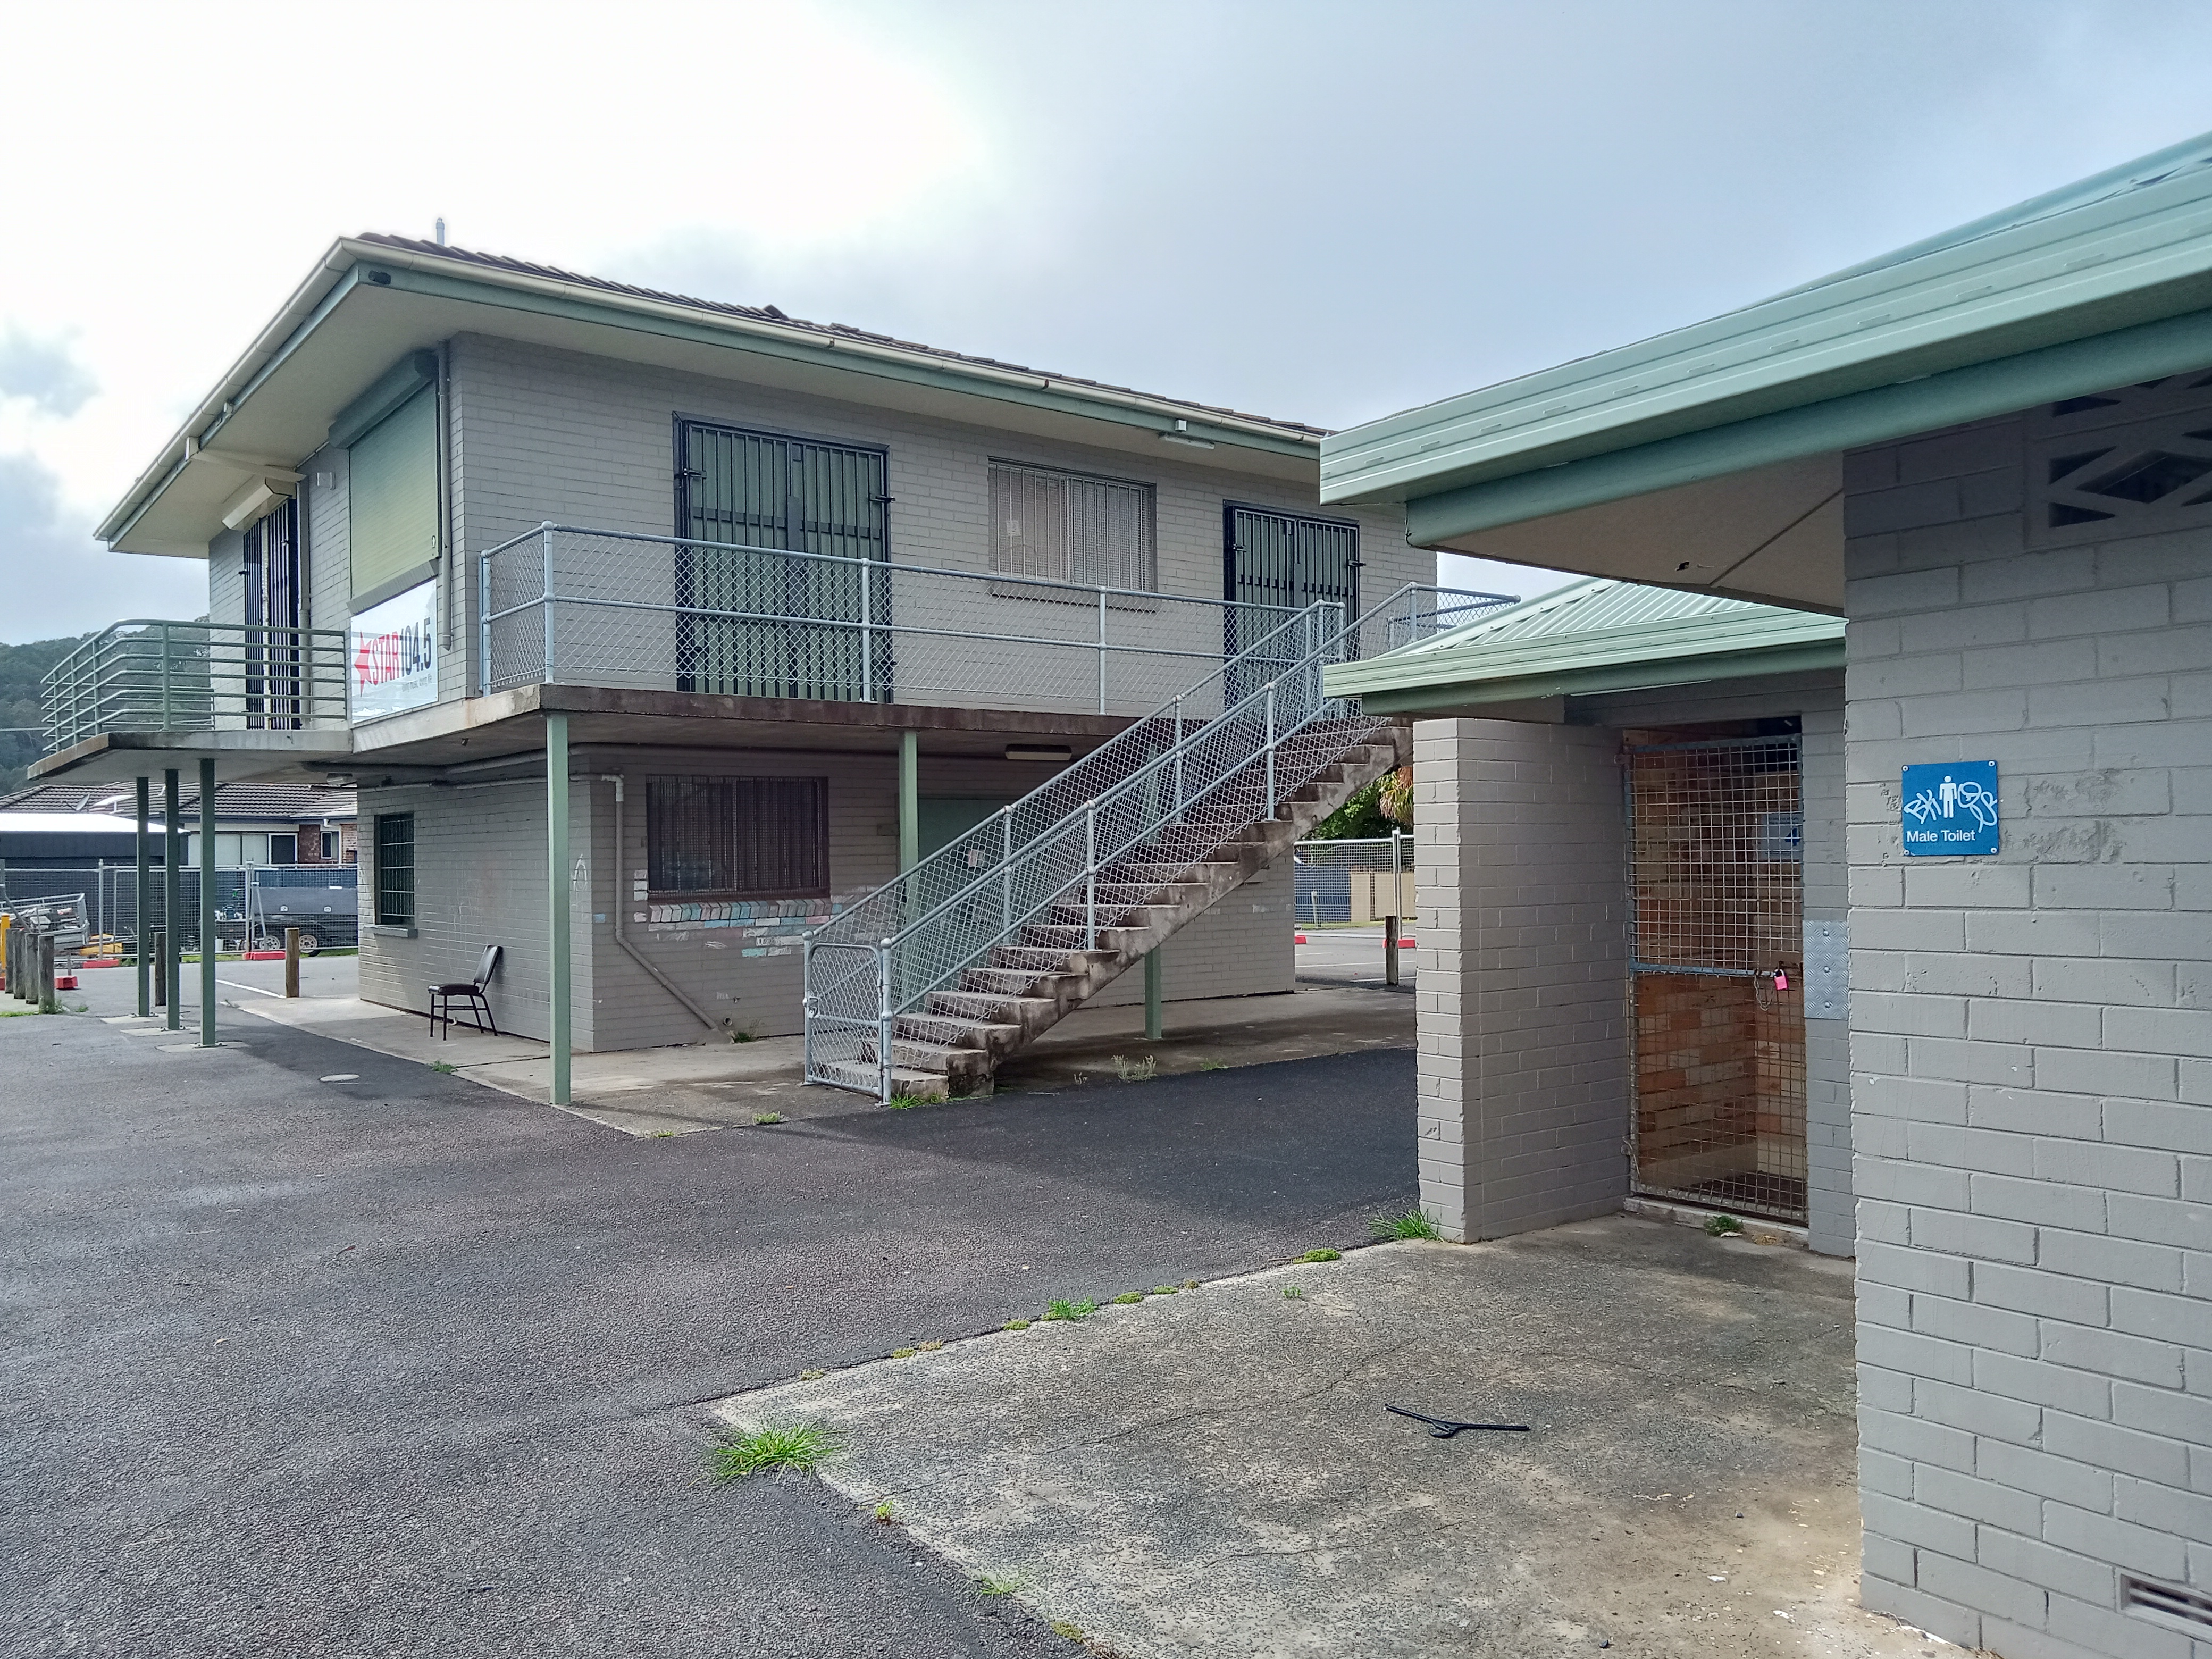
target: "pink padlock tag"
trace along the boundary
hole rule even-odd
[[[1779,991],[1786,991],[1789,988],[1789,981],[1786,971],[1778,968],[1774,979],[1775,988]]]

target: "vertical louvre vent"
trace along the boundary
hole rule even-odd
[[[2212,1639],[2212,1594],[2127,1577],[2123,1577],[2123,1606],[2128,1614],[2165,1627],[2182,1632],[2201,1640]]]

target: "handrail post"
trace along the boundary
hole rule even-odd
[[[811,1083],[816,1076],[814,1064],[815,1000],[811,960],[813,945],[811,935],[802,935],[802,1025],[803,1037],[802,1079]]]
[[[479,553],[479,677],[480,695],[489,695],[491,678],[491,551]]]
[[[160,729],[166,731],[173,729],[172,710],[171,647],[167,622],[159,623],[161,692],[162,717]]]
[[[1275,815],[1277,782],[1276,757],[1276,683],[1271,680],[1265,688],[1266,734],[1266,778],[1268,819]]]
[[[860,584],[860,641],[863,659],[862,668],[863,702],[874,702],[872,667],[873,664],[872,604],[872,569],[873,560],[859,560]]]
[[[543,562],[544,656],[543,684],[553,684],[556,665],[554,588],[555,585],[554,524],[544,520],[540,528]]]
[[[878,1020],[878,1099],[886,1105],[891,1100],[892,1045],[892,1024],[890,955],[890,939],[885,939],[879,942],[877,951],[879,1009]]]
[[[1086,804],[1086,914],[1085,951],[1097,950],[1097,803],[1095,799]]]
[[[1001,934],[1010,932],[1012,926],[1011,867],[1012,848],[1012,804],[1009,803],[1000,809],[1002,823],[1001,890],[1002,906]]]
[[[1107,713],[1108,702],[1107,687],[1108,608],[1106,590],[1102,586],[1098,592],[1098,641],[1097,648],[1098,703],[1097,711],[1102,716]]]
[[[1180,693],[1175,700],[1174,710],[1175,796],[1175,817],[1179,820],[1182,813],[1185,793],[1183,726],[1182,711],[1184,698]]]

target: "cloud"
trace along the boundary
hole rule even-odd
[[[0,339],[0,398],[25,398],[41,413],[64,418],[74,416],[99,388],[93,374],[76,361],[65,340],[40,340],[12,324]]]
[[[126,556],[106,551],[65,505],[56,474],[30,456],[0,454],[0,641],[13,644],[88,632],[127,617],[198,617],[207,610],[205,568],[200,562]]]

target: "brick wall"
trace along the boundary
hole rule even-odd
[[[1421,1200],[1454,1240],[1498,1237],[1618,1209],[1626,1192],[1626,1130],[1632,1086],[1627,1030],[1626,847],[1616,732],[1601,728],[1443,719],[1415,723],[1419,1152]]]
[[[2033,549],[2022,513],[2026,416],[1854,454],[1847,459],[1852,1088],[1860,1206],[1862,1463],[1866,1601],[1955,1641],[2008,1655],[2185,1659],[2191,1644],[2120,1613],[2121,1573],[2212,1589],[2212,528]],[[1994,758],[1999,764],[2002,851],[1987,859],[1905,859],[1899,842],[1899,769],[1907,763]]]

